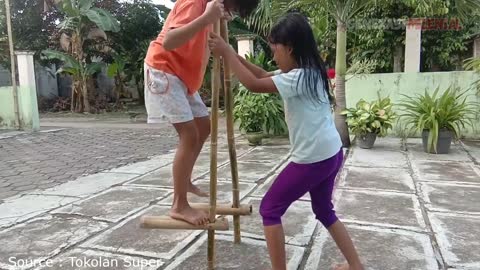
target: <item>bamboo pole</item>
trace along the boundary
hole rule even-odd
[[[16,66],[14,50],[12,30],[11,19],[10,2],[9,0],[5,0],[6,17],[7,31],[9,47],[11,63],[11,75],[13,95],[14,105],[14,112],[16,120],[15,123],[17,129],[20,129],[22,125],[21,124],[19,109],[18,90],[16,79]]]
[[[216,206],[216,214],[219,215],[229,215],[240,216],[251,215],[253,209],[252,205],[246,205],[242,204],[237,207],[232,207],[232,205],[222,204],[220,204]],[[201,210],[209,210],[209,204],[199,203],[192,203],[189,205],[193,208]]]
[[[211,114],[211,142],[210,153],[211,157],[210,164],[210,203],[209,216],[210,222],[214,222],[216,215],[216,207],[217,185],[217,151],[218,129],[218,116],[219,100],[220,78],[220,62],[218,57],[214,57],[213,62],[213,68],[211,76],[212,80],[212,91]],[[208,249],[207,253],[208,261],[208,269],[211,270],[215,269],[215,229],[208,229]],[[220,23],[219,21],[214,24],[214,33],[219,34],[220,32]]]
[[[224,93],[225,107],[227,122],[227,132],[229,152],[231,170],[232,182],[232,189],[233,197],[232,208],[238,208],[240,203],[238,171],[236,155],[236,151],[234,135],[233,112],[233,96],[231,90],[231,74],[230,67],[226,59],[223,59],[224,75]],[[241,243],[240,219],[240,215],[234,215],[233,219],[234,227],[234,243]],[[228,44],[229,40],[228,25],[227,21],[222,20],[221,27],[221,36]]]
[[[201,226],[197,226],[184,221],[173,219],[168,216],[142,216],[140,223],[140,227],[147,229],[165,229],[188,230],[211,230],[209,229],[217,230],[221,230],[225,231],[229,229],[228,220],[225,218],[218,219],[211,223]]]

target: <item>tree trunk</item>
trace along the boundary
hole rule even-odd
[[[136,87],[137,89],[139,99],[138,100],[139,105],[143,105],[145,104],[144,95],[144,85],[143,80],[135,76],[134,78]]]
[[[123,89],[121,81],[121,77],[120,73],[117,72],[116,76],[115,77],[115,102],[118,106],[121,95],[121,94],[123,91]]]
[[[83,111],[81,112],[90,112],[90,108],[89,99],[87,83],[86,79],[85,77],[82,81],[82,86],[83,104]]]
[[[346,67],[346,26],[342,21],[337,21],[337,35],[336,58],[336,82],[335,93],[336,103],[335,116],[335,124],[338,132],[339,132],[344,147],[348,147],[351,145],[348,127],[346,121],[346,116],[340,114],[346,107],[345,83]]]
[[[71,112],[75,112],[76,106],[75,107],[76,97],[75,91],[76,89],[75,85],[75,81],[72,76],[71,93]]]

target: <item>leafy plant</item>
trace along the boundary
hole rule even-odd
[[[275,65],[273,60],[267,57],[266,53],[263,51],[261,51],[255,56],[251,54],[247,55],[246,56],[246,60],[262,68],[267,71],[273,71],[277,69]]]
[[[347,116],[347,123],[352,133],[358,136],[367,134],[368,133],[374,133],[381,137],[386,136],[389,129],[393,128],[393,120],[396,119],[396,115],[391,108],[393,107],[390,98],[380,98],[373,102],[368,102],[362,99],[357,103],[355,108],[348,108],[340,113]]]
[[[139,102],[143,104],[144,100],[144,86],[143,82],[144,74],[144,61],[150,42],[155,39],[162,28],[163,24],[162,22],[170,10],[162,5],[154,5],[148,0],[137,0],[133,2],[123,1],[116,16],[120,23],[120,31],[110,35],[110,45],[116,53],[121,55],[125,63],[122,73],[125,75],[124,82],[130,82],[134,84],[138,94]]]
[[[257,94],[249,92],[243,85],[240,85],[239,90],[235,98],[234,119],[240,124],[239,129],[247,133],[264,131],[267,133],[272,133],[276,135],[286,134],[287,128],[284,118],[284,113],[282,101],[276,95],[268,94]]]
[[[477,58],[471,58],[466,60],[464,66],[465,69],[468,70],[473,70],[480,74],[480,57],[475,57]],[[477,94],[480,95],[480,79],[477,79],[472,85],[472,86],[477,88]]]
[[[404,108],[404,113],[399,117],[406,120],[406,124],[412,130],[416,130],[421,132],[425,130],[429,130],[428,144],[427,148],[430,153],[433,146],[435,153],[438,140],[438,135],[440,130],[448,130],[453,132],[455,138],[459,139],[460,130],[468,125],[472,126],[476,111],[476,104],[471,102],[467,102],[466,91],[460,93],[458,88],[449,87],[443,94],[439,95],[439,89],[438,87],[431,96],[426,90],[424,95],[417,95],[414,97],[403,95],[406,99],[399,105]]]
[[[61,30],[62,34],[60,40],[61,46],[68,54],[50,50],[43,51],[42,54],[48,59],[58,59],[64,62],[65,66],[58,72],[67,73],[73,76],[71,110],[77,112],[90,111],[89,93],[87,83],[88,79],[101,68],[101,64],[95,61],[87,62],[88,58],[85,52],[85,45],[87,40],[107,39],[105,31],[115,32],[119,32],[119,23],[108,11],[99,8],[93,7],[94,0],[63,0],[58,2],[58,8],[65,14],[65,18],[58,26]]]
[[[260,94],[252,93],[241,84],[238,87],[238,91],[235,97],[234,106],[234,119],[240,123],[240,129],[246,132],[258,132],[263,131],[268,134],[279,135],[283,135],[287,133],[287,127],[284,114],[283,102],[280,96],[276,94]],[[262,68],[267,71],[273,71],[277,69],[273,61],[268,57],[263,50],[256,55],[247,55],[246,60]]]
[[[117,104],[119,101],[121,96],[125,94],[124,92],[125,74],[125,67],[126,63],[124,58],[121,55],[117,54],[114,57],[114,62],[108,65],[107,70],[107,74],[110,78],[114,78],[115,84],[115,93],[116,97],[115,97]]]

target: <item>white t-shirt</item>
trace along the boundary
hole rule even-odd
[[[323,83],[320,79],[318,82],[318,95],[321,99],[320,102],[313,100],[306,94],[307,90],[304,81],[304,77],[299,77],[305,69],[294,69],[287,73],[275,72],[276,75],[271,77],[284,101],[285,112],[285,116],[289,132],[289,138],[292,146],[291,153],[291,161],[302,164],[307,164],[322,161],[332,157],[340,151],[342,147],[342,142],[335,126],[333,116],[327,94],[325,93]]]

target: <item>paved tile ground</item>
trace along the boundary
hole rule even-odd
[[[29,133],[18,135],[0,140],[0,200],[16,195],[35,190],[46,189],[77,178],[85,174],[91,174],[125,165],[131,163],[145,160],[152,156],[163,154],[175,147],[177,140],[171,130],[166,128],[160,129],[74,128],[69,128],[51,132]]]
[[[76,178],[72,175],[50,187],[25,189],[21,196],[5,197],[0,209],[0,269],[146,269],[150,270],[165,269],[206,269],[206,231],[160,230],[139,229],[139,218],[144,215],[162,215],[168,212],[172,197],[171,177],[170,172],[174,153],[166,151],[151,155],[145,147],[146,160],[127,159],[124,166],[107,166],[98,173]],[[422,153],[419,139],[411,139],[405,144],[399,139],[378,139],[375,148],[367,150],[354,147],[348,151],[346,165],[338,178],[335,199],[337,213],[349,230],[367,269],[380,270],[399,269],[437,270],[456,269],[480,270],[480,240],[480,168],[478,163],[479,143],[467,142],[453,146],[451,155],[429,155]],[[242,138],[237,137],[241,202],[253,204],[254,214],[241,218],[242,244],[232,244],[232,231],[218,232],[216,237],[217,269],[262,270],[269,269],[269,261],[258,209],[262,197],[288,160],[288,148],[284,139],[267,140],[263,147],[250,147]],[[328,233],[315,219],[311,211],[309,197],[305,196],[288,210],[283,220],[287,244],[288,269],[329,269],[332,264],[344,261]],[[229,160],[225,137],[220,135],[218,201],[227,203],[231,200],[229,166]],[[203,152],[193,176],[194,182],[208,189],[209,171],[208,147]],[[138,129],[135,136],[156,142],[161,140],[149,131]],[[104,150],[105,159],[118,161],[123,152]],[[22,135],[0,140],[14,140],[18,143],[32,135]],[[190,197],[194,202],[208,202],[204,199]],[[57,136],[65,130],[40,136]]]

